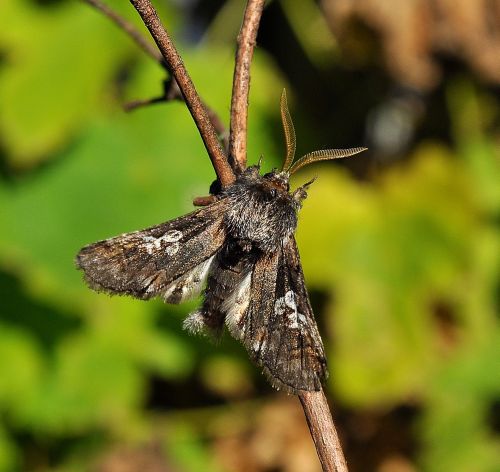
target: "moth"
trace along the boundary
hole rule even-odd
[[[319,150],[307,154],[294,162],[296,143],[294,127],[287,105],[286,92],[281,96],[281,113],[286,145],[286,156],[282,168],[262,175],[259,164],[246,168],[231,185],[221,190],[213,203],[179,218],[143,230],[127,233],[86,246],[76,256],[77,267],[83,271],[85,281],[94,290],[146,299],[161,297],[167,303],[176,304],[203,293],[202,305],[186,318],[182,325],[192,333],[210,333],[218,337],[226,326],[232,335],[243,343],[253,361],[261,367],[273,386],[291,393],[318,390],[328,374],[323,345],[309,300],[294,234],[297,226],[297,216],[312,180],[290,193],[289,177],[304,166],[317,161],[346,157],[362,152],[365,148]]]

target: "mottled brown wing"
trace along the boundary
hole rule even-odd
[[[124,294],[143,299],[161,296],[169,303],[177,303],[200,291],[208,273],[212,259],[224,241],[225,235],[223,220],[226,204],[225,200],[220,200],[208,206],[184,216],[146,229],[125,234],[89,245],[81,249],[76,258],[76,266],[84,271],[84,278],[91,288],[113,294]]]
[[[298,251],[294,238],[292,236],[282,243],[281,252],[260,258],[257,262],[252,276],[250,301],[244,320],[243,342],[256,362],[263,367],[265,373],[275,387],[295,394],[302,390],[311,391],[320,389],[322,381],[328,376],[322,341],[314,317],[305,284]]]

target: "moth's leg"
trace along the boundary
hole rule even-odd
[[[203,206],[207,206],[217,201],[217,197],[213,195],[207,195],[209,196],[195,197],[193,200],[193,205],[202,207]]]

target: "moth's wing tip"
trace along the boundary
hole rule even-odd
[[[303,384],[304,385],[296,386],[285,382],[272,374],[269,368],[263,365],[263,371],[264,375],[270,383],[273,388],[279,391],[289,394],[294,395],[298,395],[302,392],[307,391],[307,392],[320,391],[322,388],[325,381],[328,377],[328,372],[326,368],[321,374],[317,375],[311,376],[311,382],[306,382],[307,385]]]
[[[74,263],[77,269],[86,272],[92,269],[92,265],[96,265],[98,259],[100,255],[98,249],[103,241],[99,241],[82,247],[74,257]]]
[[[87,247],[88,246],[85,246],[81,248],[75,256],[73,260],[73,262],[75,266],[76,269],[80,270],[84,270],[83,260],[84,256],[84,252]]]

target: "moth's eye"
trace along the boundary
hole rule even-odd
[[[277,190],[273,188],[272,189],[271,188],[269,192],[271,197],[271,198],[275,198],[277,194]]]

